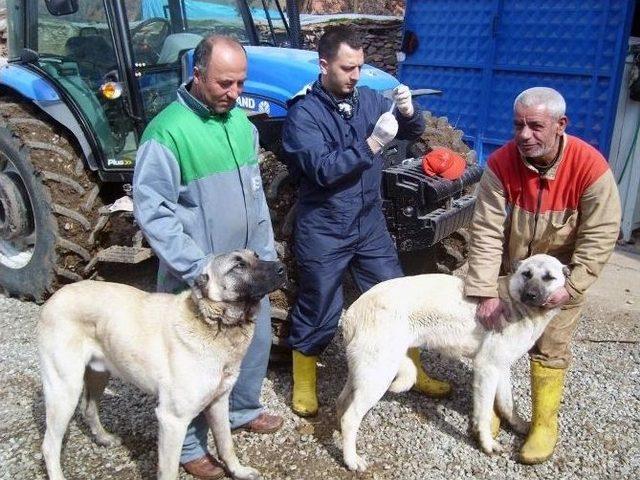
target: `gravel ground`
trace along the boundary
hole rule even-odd
[[[574,349],[575,361],[568,375],[561,419],[561,441],[552,460],[539,466],[527,467],[516,463],[517,449],[523,440],[508,431],[501,431],[500,441],[510,446],[507,453],[490,457],[480,451],[468,433],[471,404],[471,372],[469,363],[449,360],[429,353],[422,355],[427,367],[435,376],[452,380],[455,390],[453,398],[438,401],[427,399],[415,393],[387,394],[364,420],[359,437],[359,448],[373,464],[368,472],[356,475],[343,468],[333,406],[346,377],[346,366],[339,338],[323,356],[319,376],[320,401],[323,405],[317,418],[310,421],[298,418],[288,410],[291,387],[289,366],[275,365],[270,368],[263,392],[265,405],[286,418],[285,427],[276,435],[264,436],[240,433],[233,436],[241,460],[261,470],[265,479],[417,479],[508,478],[615,479],[640,477],[640,280],[639,269],[630,272],[624,293],[626,301],[595,294],[586,306]],[[34,335],[39,306],[0,296],[0,479],[45,479],[44,466],[39,448],[44,429],[44,415]],[[155,476],[157,424],[153,413],[154,401],[133,388],[114,380],[107,389],[102,404],[102,418],[106,428],[123,437],[123,446],[111,449],[100,447],[93,443],[86,425],[77,417],[71,421],[63,449],[63,468],[69,479],[134,479],[151,478]],[[516,401],[525,415],[530,415],[528,362],[523,358],[515,365],[513,374]],[[181,478],[191,478],[182,472]]]

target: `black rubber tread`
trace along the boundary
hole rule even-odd
[[[0,265],[0,283],[8,294],[41,301],[45,299],[63,284],[83,279],[91,275],[92,269],[86,269],[97,250],[95,228],[100,219],[98,209],[103,205],[97,180],[91,172],[85,169],[84,159],[72,136],[63,129],[50,122],[46,115],[33,106],[14,97],[0,97],[0,131],[4,142],[12,147],[13,159],[21,164],[21,173],[33,204],[37,227],[36,243],[31,261],[21,269],[13,269]]]
[[[85,190],[79,183],[72,179],[68,177],[55,173],[46,171],[42,171],[41,174],[45,181],[55,181],[66,184],[75,190],[79,195],[84,195]]]
[[[96,201],[98,198],[100,191],[100,186],[95,184],[87,196],[84,205],[82,205],[82,208],[85,212],[92,211],[92,209],[96,207]]]

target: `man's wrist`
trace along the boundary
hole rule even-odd
[[[384,145],[377,138],[373,136],[369,136],[366,141],[367,144],[372,153],[375,154],[379,153],[384,147]]]
[[[415,110],[412,105],[411,107],[406,113],[402,111],[399,110],[401,115],[406,118],[409,119],[410,119],[414,116]]]

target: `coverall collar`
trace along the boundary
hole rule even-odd
[[[346,119],[349,119],[353,117],[358,107],[359,95],[357,87],[355,87],[351,95],[343,99],[339,99],[337,98],[323,87],[319,76],[318,78],[311,87],[312,91],[316,94],[337,111],[340,116]]]
[[[219,114],[213,111],[213,110],[190,93],[189,89],[192,82],[190,82],[181,84],[177,92],[177,98],[180,103],[191,110],[203,119],[216,118],[223,120],[228,119],[229,112]]]

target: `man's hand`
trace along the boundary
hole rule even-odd
[[[556,308],[560,307],[567,303],[571,298],[570,294],[568,292],[564,286],[558,289],[551,294],[548,299],[544,306],[544,307],[549,309]]]
[[[401,84],[393,90],[393,99],[399,112],[405,117],[409,118],[413,116],[414,112],[414,107],[412,101],[412,95],[410,89],[405,85]]]
[[[490,298],[484,298],[479,301],[476,310],[476,319],[487,329],[500,331],[502,328],[501,316],[504,316],[507,320],[509,316],[509,311],[506,305],[497,297],[492,297]]]
[[[374,153],[376,153],[383,148],[394,139],[398,131],[398,123],[395,117],[392,113],[386,112],[380,116],[374,127],[373,132],[367,140]]]

